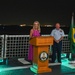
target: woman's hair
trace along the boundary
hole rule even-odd
[[[34,21],[33,26],[33,30],[35,26],[35,23],[38,23],[38,31],[41,32],[40,25],[39,21]]]

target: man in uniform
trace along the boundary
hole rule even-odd
[[[60,23],[56,23],[55,28],[56,26],[56,28],[52,30],[51,35],[52,36],[54,37],[54,43],[52,47],[52,63],[54,63],[56,59],[56,52],[57,54],[57,59],[60,64],[61,62],[61,55],[62,45],[62,41],[64,36],[64,32],[60,27]]]

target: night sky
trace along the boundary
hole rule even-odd
[[[28,25],[32,24],[35,20],[37,20],[42,24],[56,24],[54,23],[59,22],[63,25],[70,25],[71,20],[72,12],[75,12],[75,0],[1,0],[0,3],[0,24],[22,24],[24,23]]]

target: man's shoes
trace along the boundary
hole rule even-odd
[[[58,62],[58,64],[62,64],[62,62]]]
[[[61,60],[58,60],[58,63],[61,63]]]
[[[53,61],[51,61],[51,63],[56,63]]]

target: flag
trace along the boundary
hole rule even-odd
[[[74,19],[74,13],[72,13],[72,17],[70,29],[68,36],[68,37],[70,41],[70,49],[72,53],[75,53],[75,32]]]

